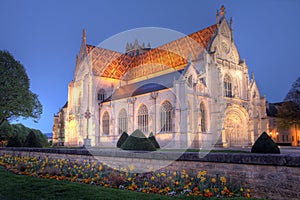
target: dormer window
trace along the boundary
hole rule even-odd
[[[104,89],[100,89],[98,93],[98,100],[99,102],[103,102],[105,99],[105,90]]]

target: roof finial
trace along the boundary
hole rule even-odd
[[[134,49],[138,49],[139,47],[138,41],[139,40],[135,39],[134,44]]]
[[[232,30],[233,21],[231,16],[230,19],[230,27]]]
[[[218,24],[219,20],[219,10],[217,8],[216,15],[216,21]]]
[[[220,15],[223,17],[225,15],[226,11],[225,10],[225,6],[223,4],[220,9]]]
[[[87,30],[83,29],[82,34],[82,40],[85,44],[86,42],[86,31]]]

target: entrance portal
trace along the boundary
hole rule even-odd
[[[248,146],[249,140],[248,133],[248,129],[247,125],[246,120],[238,115],[237,113],[233,112],[229,112],[226,116],[224,123],[225,132],[226,142],[229,146]]]

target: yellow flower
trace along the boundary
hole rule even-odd
[[[243,188],[240,188],[240,192],[243,192],[244,191]]]
[[[198,172],[198,176],[199,175],[203,176],[207,174],[207,171],[205,170]]]
[[[161,173],[161,176],[164,177],[167,175],[165,173]]]
[[[245,190],[248,192],[246,193],[250,193],[251,192],[250,189]]]
[[[132,171],[135,169],[135,166],[131,164],[130,166],[129,164],[129,170]]]
[[[173,176],[176,176],[177,175],[176,170],[174,173],[173,171]]]
[[[223,175],[221,178],[220,176],[220,180],[222,183],[226,183],[227,180],[226,179]]]
[[[152,182],[153,181],[155,177],[153,175],[151,178]]]
[[[146,180],[144,183],[145,186],[148,186],[148,182]]]
[[[131,181],[131,177],[127,177],[129,178],[126,180]]]
[[[211,181],[212,183],[216,183],[216,178],[212,178]]]
[[[203,183],[206,179],[205,177],[201,177],[201,180],[199,180]]]
[[[99,167],[99,171],[102,171],[103,167],[101,164]]]

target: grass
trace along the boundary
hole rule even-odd
[[[0,184],[0,200],[5,199],[9,200],[20,199],[24,200],[29,199],[85,199],[129,199],[143,199],[150,200],[155,199],[159,200],[170,199],[195,199],[195,197],[189,197],[183,196],[179,197],[163,196],[155,194],[147,194],[117,189],[106,188],[98,186],[79,183],[75,183],[66,181],[61,181],[50,179],[43,179],[15,174],[7,172],[3,167],[0,167],[0,175],[1,179]],[[234,198],[235,200],[242,199],[244,200],[246,198]],[[210,198],[210,200],[217,199],[215,198]],[[203,198],[196,198],[198,199],[205,199]]]

